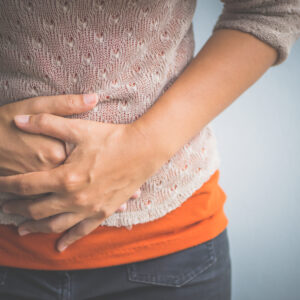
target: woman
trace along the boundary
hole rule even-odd
[[[1,2],[0,23],[0,77],[1,83],[0,132],[2,139],[0,150],[0,188],[2,203],[1,224],[0,293],[1,299],[147,299],[183,299],[230,299],[230,258],[226,227],[228,222],[223,210],[226,195],[218,184],[219,174],[219,159],[214,135],[208,124],[261,76],[270,67],[283,63],[293,43],[299,36],[299,4],[294,1],[227,1],[211,37],[195,57],[192,21],[196,0],[181,1],[23,1]]]

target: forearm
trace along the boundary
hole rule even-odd
[[[189,65],[173,84],[142,117],[135,121],[134,125],[146,138],[159,159],[165,161],[174,155],[178,150],[198,133],[206,125],[218,115],[236,99],[248,88],[275,62],[277,54],[276,50],[253,36],[236,30],[222,29],[215,32]]]

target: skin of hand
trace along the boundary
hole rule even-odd
[[[147,163],[155,161],[160,165],[171,157],[196,134],[227,107],[259,78],[275,62],[277,54],[275,49],[251,35],[237,30],[221,29],[214,32],[210,38],[196,56],[172,85],[145,114],[130,125],[134,130],[115,129],[113,125],[100,125],[100,129],[93,125],[87,127],[84,131],[84,126],[67,127],[67,132],[59,134],[62,125],[59,121],[55,127],[52,123],[46,124],[50,118],[47,114],[30,117],[29,125],[19,123],[18,127],[29,132],[40,132],[64,140],[72,137],[77,140],[76,148],[62,166],[49,171],[9,176],[0,178],[0,191],[17,191],[21,195],[33,193],[54,192],[54,195],[37,202],[25,202],[15,201],[6,204],[10,211],[26,215],[31,215],[38,221],[30,223],[30,231],[38,231],[36,224],[49,231],[57,230],[56,224],[73,223],[73,218],[68,216],[54,217],[51,222],[39,219],[65,209],[66,206],[73,207],[75,211],[85,211],[85,206],[97,215],[100,210],[100,217],[87,219],[77,225],[62,238],[60,246],[69,245],[78,239],[87,234],[100,223],[100,219],[110,214],[118,205],[124,201],[124,195],[129,195],[151,172]],[[113,147],[111,143],[122,142],[123,138],[122,132],[137,132],[142,141],[134,144],[131,133],[124,151],[117,147]],[[111,163],[98,164],[94,143],[99,144],[100,139],[108,147],[106,152],[100,147],[100,162],[102,156]],[[83,179],[78,172],[80,163],[75,164],[76,160],[83,162]],[[100,202],[91,200],[85,195],[94,194],[94,190]],[[100,138],[93,143],[94,135],[90,135],[94,130],[98,133]],[[34,127],[40,120],[44,123],[44,127]],[[80,134],[76,133],[78,127],[78,132],[85,132],[80,142]],[[58,200],[62,198],[62,194],[69,204]],[[159,158],[152,158],[151,151]],[[74,192],[73,201],[69,198]],[[84,157],[82,151],[89,154]],[[94,164],[98,166],[99,170],[94,168]],[[102,176],[107,173],[107,179]],[[72,166],[68,173],[68,166]],[[58,218],[57,223],[53,221]],[[95,185],[96,180],[99,186]]]
[[[70,97],[70,95],[50,96],[29,98],[24,100],[11,103],[0,107],[0,134],[1,138],[0,151],[0,175],[3,176],[36,171],[52,169],[60,164],[66,159],[67,155],[64,142],[57,139],[42,135],[35,135],[19,130],[15,125],[13,120],[15,115],[24,114],[49,113],[61,116],[74,114],[75,113],[85,112],[93,108],[97,102],[85,103],[83,96]]]
[[[48,170],[58,166],[64,162],[72,148],[71,145],[60,140],[49,136],[33,134],[20,130],[15,126],[14,119],[14,115],[25,114],[48,113],[60,116],[65,116],[88,111],[94,108],[98,100],[96,94],[74,95],[69,94],[67,95],[43,96],[30,98],[20,101],[7,104],[0,107],[0,134],[1,138],[0,149],[0,176],[4,176],[37,171]],[[139,188],[130,198],[137,198],[141,195]],[[37,195],[38,196],[20,197],[22,199],[34,199],[41,196]],[[117,210],[122,211],[126,209],[126,203]]]
[[[19,233],[25,229],[30,232],[59,233],[71,229],[58,240],[57,250],[61,251],[82,237],[88,234],[99,226],[101,222],[111,215],[153,174],[157,171],[162,164],[157,155],[152,150],[150,144],[138,130],[131,124],[113,124],[77,119],[70,119],[45,113],[33,115],[15,116],[15,123],[21,130],[34,134],[41,134],[53,137],[72,144],[72,151],[62,165],[50,170],[13,175],[1,178],[0,191],[13,193],[19,195],[33,195],[49,193],[47,196],[28,200],[9,200],[3,207],[3,212],[8,213],[4,208],[9,208],[11,213],[18,214],[33,219],[20,224]]]

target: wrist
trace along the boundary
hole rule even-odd
[[[151,135],[144,122],[142,118],[141,118],[129,124],[132,132],[134,132],[137,147],[142,150],[145,158],[152,166],[154,170],[158,170],[169,158],[161,148],[158,140],[152,135]]]

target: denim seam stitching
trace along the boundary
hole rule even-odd
[[[198,275],[204,272],[205,271],[214,264],[217,260],[213,242],[213,240],[212,240],[206,243],[210,256],[209,257],[209,263],[204,267],[199,268],[195,270],[187,272],[181,276],[181,277],[174,280],[170,279],[171,280],[165,280],[165,282],[164,283],[160,282],[158,283],[159,278],[155,280],[151,279],[151,274],[139,274],[136,272],[135,265],[133,264],[128,266],[127,271],[128,269],[129,280],[137,282],[152,284],[158,284],[164,286],[176,286],[178,287],[184,285]],[[184,278],[186,278],[186,280],[182,282],[179,282]],[[136,277],[139,276],[139,278]]]

